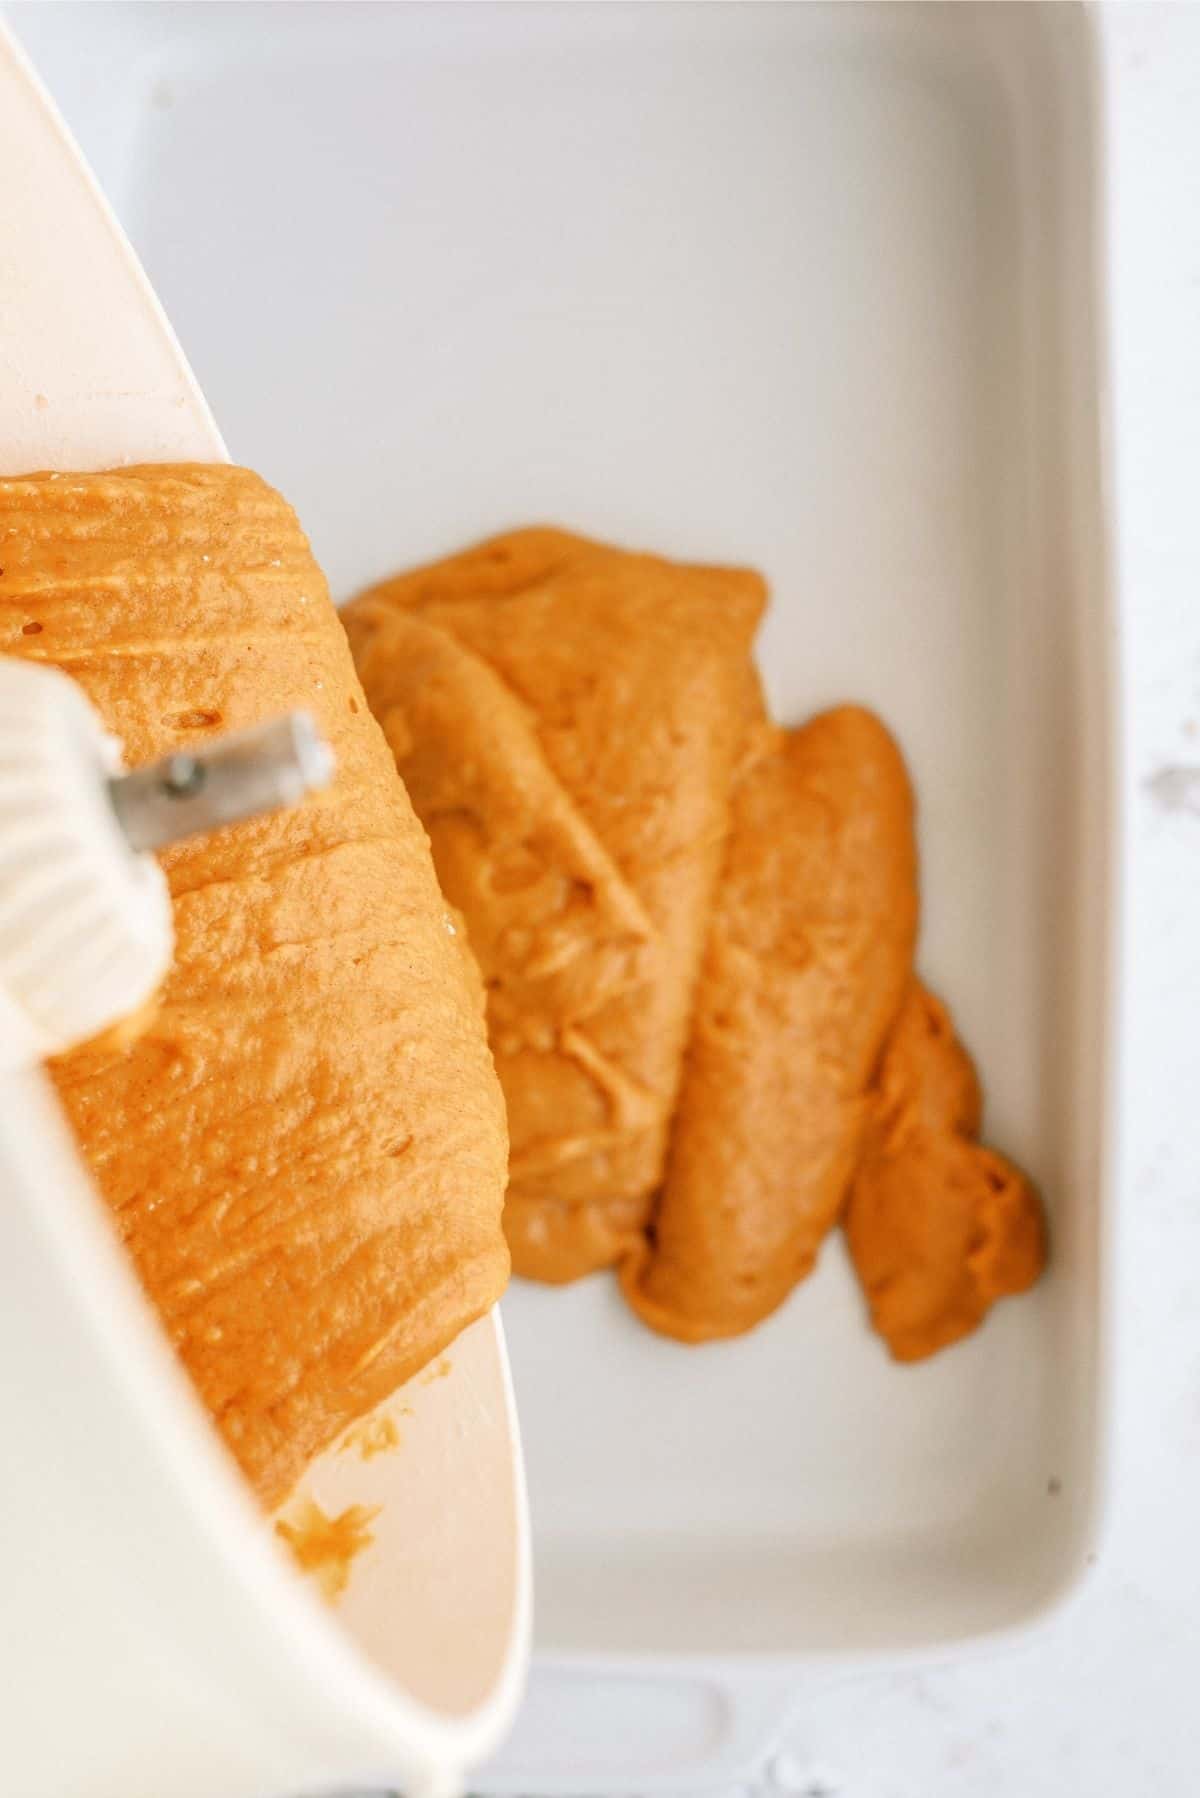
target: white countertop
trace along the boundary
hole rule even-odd
[[[929,1672],[864,1676],[814,1693],[793,1728],[774,1789],[850,1798],[1186,1798],[1200,1789],[1200,1058],[1195,1041],[1200,1018],[1200,4],[1125,5],[1102,8],[1108,99],[1117,562],[1123,632],[1128,886],[1125,965],[1124,1161],[1118,1241],[1118,1409],[1111,1522],[1092,1580],[1069,1610],[1022,1648]]]

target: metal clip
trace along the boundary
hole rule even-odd
[[[297,804],[309,792],[329,785],[335,761],[309,713],[297,711],[266,724],[223,736],[210,746],[179,751],[107,782],[110,798],[123,833],[134,852],[151,851],[192,836],[207,833],[236,822]]]

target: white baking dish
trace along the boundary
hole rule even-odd
[[[920,795],[924,887],[923,970],[950,998],[986,1078],[989,1135],[1036,1171],[1053,1215],[1054,1269],[1033,1297],[1002,1307],[975,1339],[924,1367],[895,1369],[868,1332],[839,1242],[785,1310],[745,1341],[691,1351],[654,1338],[628,1318],[606,1278],[564,1292],[516,1288],[505,1305],[529,1461],[536,1534],[538,1670],[525,1720],[490,1786],[529,1794],[682,1788],[729,1777],[752,1762],[796,1683],[846,1659],[938,1650],[1031,1623],[1075,1587],[1097,1541],[1107,1397],[1106,1255],[1113,1165],[1114,647],[1101,481],[1099,135],[1091,24],[1079,7],[365,7],[17,7],[15,18],[133,236],[240,459],[258,467],[298,504],[337,591],[499,527],[539,518],[690,557],[744,559],[765,569],[776,594],[761,653],[775,705],[786,718],[847,695],[879,707],[903,740]]]

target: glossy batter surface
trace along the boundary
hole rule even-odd
[[[156,1013],[131,1048],[107,1041],[63,1058],[55,1078],[80,1142],[149,1294],[227,1442],[266,1503],[279,1501],[312,1457],[491,1306],[504,1286],[509,1263],[499,1223],[507,1160],[504,1115],[469,962],[437,885],[427,844],[367,706],[323,579],[291,509],[254,474],[221,466],[182,466],[0,481],[0,651],[56,663],[81,683],[134,762],[305,705],[337,755],[335,783],[294,810],[174,847],[163,856],[174,906],[177,953]]]
[[[749,646],[765,597],[760,579],[745,571],[691,567],[612,549],[557,531],[528,529],[384,583],[344,612],[360,674],[431,840],[443,891],[463,913],[487,986],[490,1036],[508,1107],[513,1159],[505,1220],[516,1272],[561,1282],[611,1263],[637,1241],[661,1175],[707,920],[727,829],[732,772],[743,734]]]
[[[847,1241],[876,1328],[900,1362],[925,1358],[975,1329],[995,1300],[1022,1292],[1034,1283],[1045,1265],[1046,1235],[1040,1201],[1026,1176],[1004,1157],[977,1144],[982,1100],[974,1065],[956,1036],[946,1007],[915,982],[890,1036],[872,1096],[870,1125],[845,1218]]]
[[[656,1330],[692,1342],[745,1332],[776,1308],[808,1272],[840,1212],[862,1147],[869,1084],[909,978],[917,914],[912,798],[901,756],[884,726],[868,712],[843,706],[794,731],[767,732],[736,790],[727,859],[716,896],[663,1193],[650,1237],[622,1267],[622,1290],[637,1313]]]

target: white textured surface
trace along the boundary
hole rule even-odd
[[[1126,1151],[1119,1237],[1118,1419],[1113,1523],[1095,1575],[1075,1607],[1023,1650],[930,1672],[864,1677],[815,1695],[791,1734],[784,1789],[842,1798],[1184,1798],[1200,1789],[1200,1552],[1200,1051],[1200,800],[1172,811],[1180,781],[1148,783],[1165,768],[1200,766],[1200,6],[1114,6],[1103,13],[1111,150],[1119,574],[1125,632],[1131,875],[1127,937]]]

